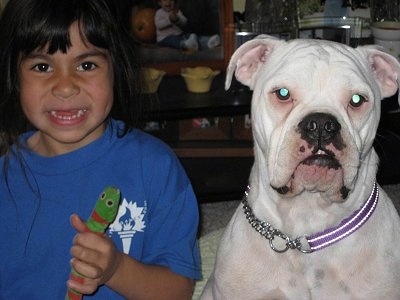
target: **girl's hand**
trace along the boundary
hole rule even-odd
[[[82,282],[72,280],[68,280],[67,284],[71,288],[83,294],[90,294],[96,291],[99,286],[107,282],[114,274],[119,265],[121,258],[121,253],[118,252],[111,240],[103,234],[97,234],[92,232],[88,232],[87,233],[85,223],[75,214],[71,216],[71,224],[78,232],[73,241],[73,245],[70,252],[73,257],[71,261],[72,266],[76,271],[84,276]]]

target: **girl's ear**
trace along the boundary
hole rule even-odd
[[[268,57],[272,52],[275,46],[280,43],[285,43],[283,41],[271,36],[264,35],[260,35],[242,45],[235,51],[230,60],[227,70],[225,85],[225,90],[229,89],[234,71],[236,79],[243,84],[253,89],[254,83],[258,73],[262,66],[268,58]]]

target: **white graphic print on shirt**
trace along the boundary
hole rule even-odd
[[[144,220],[144,215],[146,214],[147,208],[146,202],[144,203],[144,207],[138,207],[136,202],[130,201],[129,202],[124,198],[120,205],[118,213],[113,223],[109,227],[108,232],[110,236],[113,234],[118,234],[122,241],[123,251],[125,254],[129,254],[132,240],[133,236],[138,232],[143,232],[146,226]]]

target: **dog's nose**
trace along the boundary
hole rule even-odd
[[[299,124],[299,128],[303,138],[312,144],[318,143],[318,146],[324,145],[332,141],[339,132],[341,128],[340,124],[334,116],[330,114],[324,113],[313,113],[306,116]]]

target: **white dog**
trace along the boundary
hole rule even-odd
[[[342,44],[319,40],[292,40],[287,42],[264,36],[243,44],[232,56],[227,73],[226,88],[229,88],[233,71],[237,80],[253,89],[252,107],[251,111],[255,160],[250,176],[247,196],[234,214],[221,239],[213,272],[200,299],[230,300],[273,299],[369,299],[400,299],[400,219],[391,200],[375,182],[379,159],[372,147],[380,116],[380,99],[394,95],[398,88],[400,65],[395,58],[371,46],[352,48]]]

